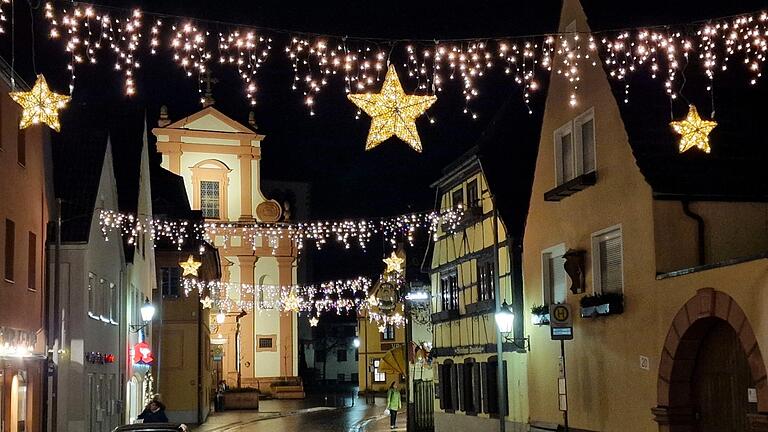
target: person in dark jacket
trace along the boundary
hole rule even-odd
[[[145,408],[143,412],[138,416],[138,419],[142,419],[144,423],[168,423],[168,419],[165,413],[165,405],[161,401],[157,399],[153,399]]]

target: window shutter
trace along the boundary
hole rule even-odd
[[[450,368],[450,373],[451,377],[450,382],[450,389],[451,401],[450,408],[455,410],[458,406],[458,396],[457,373],[457,369],[454,363]]]
[[[623,289],[622,270],[622,238],[620,234],[606,239],[600,242],[599,246],[600,260],[600,272],[601,290],[605,293],[621,293]]]
[[[551,257],[552,263],[553,287],[553,294],[552,298],[554,303],[563,303],[566,299],[566,282],[565,261],[562,255],[561,255]]]
[[[458,401],[458,411],[466,411],[465,402],[465,391],[466,391],[464,383],[464,370],[465,372],[464,364],[456,365],[457,369],[457,373]]]
[[[488,363],[484,361],[481,365],[481,375],[482,407],[482,412],[489,413],[489,393],[488,370]],[[478,412],[481,411],[478,406]]]
[[[562,184],[574,178],[574,158],[572,133],[570,131],[567,133],[562,135],[560,144],[562,165]]]
[[[441,364],[437,366],[438,376],[438,392],[439,406],[440,410],[445,409],[444,385],[445,375],[444,370],[446,366]]]
[[[481,397],[481,378],[480,363],[472,363],[472,381],[473,387],[472,391],[473,399],[473,412],[477,413],[482,412]]]
[[[580,125],[580,133],[582,152],[582,173],[587,173],[595,171],[595,152],[594,121],[591,117]]]

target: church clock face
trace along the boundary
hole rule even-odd
[[[380,285],[377,295],[379,302],[379,309],[388,311],[395,309],[396,297],[396,290],[394,285],[390,283],[386,282]]]

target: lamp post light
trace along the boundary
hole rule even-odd
[[[360,347],[360,342],[359,338],[355,337],[353,341],[353,344],[356,349]]]
[[[500,332],[506,336],[513,331],[514,321],[514,315],[510,309],[508,304],[504,301],[495,315],[495,320],[498,328]]]
[[[145,297],[145,301],[140,310],[142,320],[144,324],[133,324],[129,325],[130,332],[137,333],[144,329],[150,324],[154,317],[156,309],[154,305],[149,301],[148,297]]]
[[[219,311],[216,315],[216,322],[221,325],[222,324],[224,323],[226,319],[226,315],[223,311]]]
[[[497,327],[505,342],[510,343],[516,348],[520,350],[526,350],[530,351],[530,337],[519,338],[513,337],[515,316],[510,307],[505,300],[500,306],[498,311],[495,314],[495,319]],[[520,341],[524,342],[522,346],[518,345]]]

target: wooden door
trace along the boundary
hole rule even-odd
[[[754,408],[748,402],[748,389],[751,384],[750,372],[747,358],[739,342],[737,335],[730,325],[724,322],[716,322],[702,340],[697,357],[692,379],[693,400],[696,404],[697,430],[701,432],[740,432],[747,431],[747,413]]]

